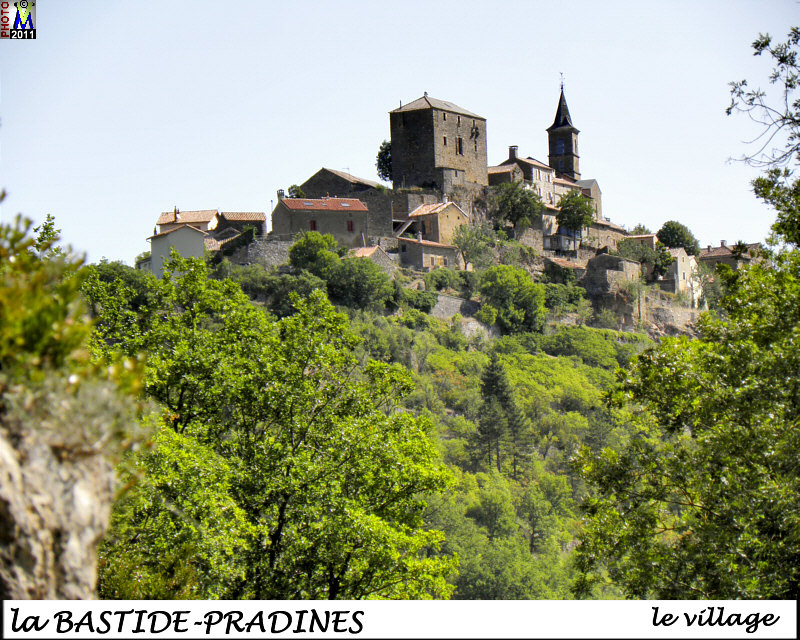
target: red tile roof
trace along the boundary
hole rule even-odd
[[[701,259],[706,258],[728,256],[732,254],[732,250],[735,245],[725,245],[725,246],[705,248],[701,249],[698,257]],[[752,243],[746,244],[747,248],[747,253],[754,252],[760,249],[761,247],[760,243]]]
[[[220,212],[220,216],[229,221],[266,221],[266,214],[263,212]]]
[[[213,210],[181,211],[165,212],[161,214],[157,222],[158,225],[174,223],[209,223],[219,212],[215,209]]]
[[[321,198],[317,199],[299,198],[283,198],[279,201],[290,210],[331,211],[357,211],[364,212],[369,211],[367,207],[361,200],[350,198]]]
[[[352,255],[358,258],[366,258],[371,256],[379,247],[377,246],[373,246],[371,247],[363,247],[353,250]]]
[[[437,214],[444,210],[448,206],[452,205],[461,213],[466,217],[466,215],[456,203],[452,202],[448,202],[444,203],[440,203],[424,204],[419,206],[410,213],[409,214],[409,218]]]
[[[561,267],[575,270],[580,269],[585,269],[586,267],[572,262],[568,260],[553,257],[547,259],[550,261]]]
[[[416,244],[420,244],[426,246],[439,247],[441,248],[456,249],[456,247],[452,245],[448,245],[431,241],[425,240],[420,240],[402,237],[397,240],[404,242],[408,242]]]

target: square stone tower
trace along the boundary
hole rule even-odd
[[[474,189],[488,185],[486,129],[486,119],[449,102],[428,97],[427,92],[423,97],[390,112],[392,175],[394,189],[413,187],[431,188],[449,194],[456,185]]]

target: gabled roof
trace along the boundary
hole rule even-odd
[[[606,219],[596,219],[592,222],[592,226],[602,226],[607,227],[620,232],[626,234],[625,228],[621,226]]]
[[[514,169],[515,165],[512,160],[512,164],[488,167],[487,170],[489,174],[493,174],[512,173]]]
[[[189,229],[193,231],[201,234],[205,236],[210,235],[205,231],[189,224],[180,224],[182,225],[173,228],[167,231],[162,232],[149,237],[147,240],[163,237],[168,235],[185,229]]]
[[[576,134],[578,131],[572,123],[571,118],[564,94],[563,86],[562,86],[556,114],[553,124],[546,130],[549,131],[553,129],[568,127],[575,130]]]
[[[427,246],[443,248],[452,249],[457,249],[457,247],[450,245],[439,243],[432,241],[426,240],[422,240],[407,238],[400,237],[397,241],[405,242]]]
[[[627,237],[629,239],[645,239],[656,238],[656,234],[651,233],[649,234],[628,235]]]
[[[676,248],[668,248],[668,250],[669,254],[673,257],[677,257],[681,255],[682,252],[684,255],[688,255],[686,251],[683,247],[678,247]]]
[[[343,211],[364,212],[369,211],[367,207],[362,201],[352,198],[321,198],[317,199],[301,198],[282,198],[279,202],[291,210],[328,211]]]
[[[174,223],[208,223],[218,214],[218,209],[211,210],[181,211],[177,209],[171,212],[165,212],[161,214],[157,222],[158,225]]]
[[[220,212],[219,215],[224,219],[230,221],[266,221],[266,214],[263,212]]]
[[[719,257],[732,255],[734,245],[727,245],[718,247],[702,248],[698,256],[701,259],[713,257]],[[761,249],[761,243],[751,243],[747,244],[747,253],[753,252]]]
[[[537,167],[538,168],[547,170],[552,172],[554,169],[548,165],[530,156],[526,158],[516,157],[518,158],[509,158],[502,162],[499,166],[504,166],[513,165],[518,163],[522,163]]]
[[[578,186],[574,180],[571,180],[560,177],[557,177],[553,179],[554,184],[559,184],[572,187],[577,186]]]
[[[225,247],[226,245],[242,235],[241,233],[237,233],[231,237],[224,238],[219,236],[215,237],[211,236],[204,238],[204,246],[209,251],[218,251]]]
[[[585,266],[564,259],[553,257],[545,258],[555,264],[561,267],[576,270],[580,269],[581,270],[585,269]]]
[[[375,188],[384,187],[379,183],[371,180],[360,178],[349,173],[324,167],[319,171],[327,171],[349,182]]]
[[[448,207],[451,206],[455,207],[464,217],[468,218],[465,212],[454,202],[448,202],[444,203],[422,204],[408,214],[408,218],[419,217],[429,215],[435,215],[441,212]]]
[[[367,258],[371,256],[380,247],[376,246],[372,246],[370,247],[362,247],[352,250],[353,257],[362,258]]]
[[[398,108],[389,113],[398,113],[405,112],[428,109],[437,109],[479,119],[486,120],[483,117],[468,111],[450,102],[428,97],[427,94],[422,97]]]
[[[596,184],[599,191],[599,184],[596,179],[582,179],[580,180],[576,180],[575,183],[580,186],[584,188],[590,188]]]

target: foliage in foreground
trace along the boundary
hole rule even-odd
[[[411,390],[409,377],[395,366],[371,362],[362,369],[350,353],[354,343],[345,323],[319,292],[296,304],[293,315],[276,322],[252,304],[233,281],[208,281],[205,266],[197,261],[175,258],[164,281],[151,281],[153,305],[138,312],[136,323],[119,323],[121,290],[94,279],[84,291],[98,313],[96,351],[104,357],[116,350],[149,353],[144,388],[164,409],[153,450],[130,461],[129,493],[115,510],[113,531],[104,545],[100,595],[112,598],[169,597],[287,599],[291,598],[446,597],[450,590],[445,580],[454,563],[436,552],[442,534],[422,528],[423,494],[439,492],[448,482],[428,435],[429,423],[395,410],[396,399]]]

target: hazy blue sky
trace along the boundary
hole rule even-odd
[[[658,2],[490,2],[206,1],[93,1],[37,0],[37,41],[0,41],[0,183],[9,193],[0,213],[5,222],[19,211],[38,222],[52,212],[66,241],[95,261],[104,256],[129,262],[145,249],[159,212],[174,208],[270,211],[277,189],[302,182],[324,165],[375,180],[375,156],[380,142],[389,136],[388,111],[427,92],[486,117],[490,165],[503,161],[513,143],[522,153],[547,161],[546,128],[553,122],[561,72],[565,73],[567,102],[580,135],[582,176],[600,181],[605,216],[629,228],[642,221],[656,231],[669,218],[688,224],[703,244],[762,240],[773,214],[753,197],[748,186],[757,170],[727,160],[746,151],[745,141],[760,132],[743,117],[727,117],[728,81],[746,78],[766,86],[770,61],[751,56],[750,44],[760,31],[783,38],[800,16],[800,4],[793,0]]]

